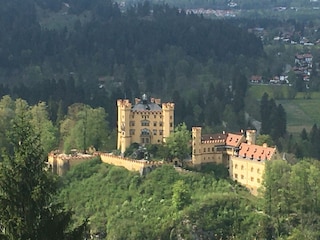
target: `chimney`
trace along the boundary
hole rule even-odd
[[[154,99],[155,103],[159,105],[161,105],[161,99]]]
[[[250,144],[255,145],[256,141],[256,130],[247,130],[246,133],[246,139],[248,144]]]

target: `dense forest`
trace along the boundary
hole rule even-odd
[[[263,56],[262,42],[253,35],[242,29],[222,21],[212,21],[196,15],[187,15],[182,11],[164,4],[152,6],[147,2],[133,6],[123,13],[117,4],[110,1],[78,1],[70,2],[70,7],[61,11],[62,5],[57,9],[52,1],[35,1],[27,0],[21,5],[19,1],[3,2],[1,6],[1,35],[5,36],[1,41],[0,77],[2,84],[0,89],[1,95],[9,94],[15,98],[20,97],[32,104],[42,101],[48,102],[50,120],[56,121],[58,108],[60,104],[65,115],[67,111],[67,106],[80,101],[93,107],[103,107],[108,113],[108,120],[113,127],[115,123],[115,99],[125,97],[131,100],[144,92],[163,99],[176,101],[177,122],[186,121],[189,127],[193,124],[221,125],[223,120],[228,123],[227,114],[239,115],[239,121],[231,128],[238,129],[245,126],[243,117],[239,114],[243,109],[243,104],[239,104],[232,100],[242,98],[247,87],[245,73],[248,69],[243,62],[249,62],[250,69],[258,67],[255,59]],[[46,25],[46,15],[54,13],[64,14],[70,17],[63,27]],[[221,109],[214,110],[203,105],[221,107]],[[216,112],[215,119],[211,119],[212,112]],[[225,114],[222,109],[229,109]]]

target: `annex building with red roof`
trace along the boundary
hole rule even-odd
[[[229,170],[229,174],[232,179],[247,187],[253,195],[257,195],[259,186],[261,187],[266,162],[274,159],[278,157],[277,151],[276,147],[270,147],[265,144],[262,146],[256,144],[256,131],[252,130],[242,131],[238,133],[228,133],[224,132],[216,134],[202,134],[202,127],[192,127],[192,164],[197,167],[201,167],[201,165],[209,163],[224,164]]]

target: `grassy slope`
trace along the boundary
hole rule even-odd
[[[316,92],[311,94],[311,99],[304,99],[304,94],[300,93],[297,95],[295,99],[291,100],[282,100],[276,101],[282,104],[285,109],[287,113],[288,131],[294,133],[300,133],[304,127],[309,132],[314,123],[320,126],[320,92]]]
[[[320,127],[320,92],[314,92],[310,94],[310,99],[306,98],[304,93],[297,93],[294,99],[290,99],[291,90],[289,86],[267,85],[252,85],[248,91],[248,95],[250,95],[252,99],[260,100],[265,91],[270,96],[268,97],[278,99],[275,101],[279,104],[282,104],[287,114],[287,129],[289,133],[297,134],[301,132],[304,127],[308,132],[311,128],[315,123]]]

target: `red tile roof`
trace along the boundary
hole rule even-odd
[[[243,143],[240,145],[239,156],[239,157],[248,158],[256,160],[271,160],[273,156],[274,156],[276,152],[276,148],[274,147],[261,146],[257,145],[252,145],[247,143]]]
[[[243,134],[239,134],[229,133],[228,132],[226,140],[226,144],[227,146],[238,147],[240,145],[242,137],[243,137]]]
[[[262,76],[256,75],[252,75],[251,77],[251,81],[261,81],[262,80]]]

